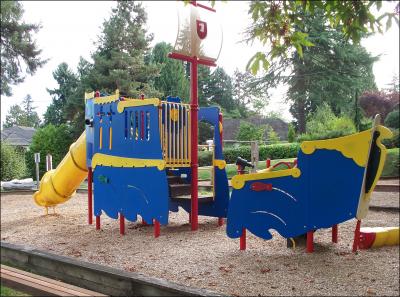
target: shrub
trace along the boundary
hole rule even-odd
[[[198,162],[200,167],[205,166],[210,166],[212,163],[213,153],[210,151],[202,151],[198,153]]]
[[[279,136],[270,125],[268,125],[266,126],[267,134],[267,139],[269,144],[275,144],[279,142],[280,141],[280,137]]]
[[[26,176],[26,168],[24,152],[23,150],[12,146],[7,143],[2,141],[1,144],[1,180],[6,181],[14,179],[18,179],[22,178]]]
[[[400,146],[399,141],[400,143],[399,134],[399,129],[394,129],[393,131],[392,129],[393,135],[394,136],[390,139],[386,139],[381,142],[385,145],[385,147],[389,149],[394,148],[398,148]]]
[[[42,176],[46,171],[46,155],[51,153],[53,162],[53,168],[55,168],[63,158],[68,151],[71,144],[74,140],[72,139],[70,127],[65,124],[56,127],[56,126],[50,124],[38,130],[33,137],[32,142],[26,155],[26,161],[28,169],[28,173],[32,177],[36,176],[35,170],[34,153],[40,152],[40,162],[39,166],[40,176]]]
[[[253,141],[258,140],[262,141],[265,129],[265,127],[257,127],[251,123],[241,122],[239,128],[236,138],[237,140],[242,141]]]
[[[295,130],[292,124],[289,124],[288,127],[288,142],[290,143],[294,142],[295,138],[296,134],[295,136]]]
[[[259,160],[266,160],[267,158],[274,159],[280,159],[293,158],[297,157],[298,152],[300,148],[300,143],[285,143],[287,144],[282,144],[264,145],[259,147]],[[224,156],[227,163],[235,163],[238,156],[250,160],[251,156],[251,150],[249,146],[243,146],[236,148],[224,148]]]
[[[314,112],[311,118],[307,123],[307,134],[302,134],[297,137],[298,142],[309,140],[327,139],[332,138],[348,135],[356,132],[356,128],[353,122],[350,118],[346,116],[336,117],[329,106],[328,104],[323,104]]]
[[[384,167],[383,169],[382,176],[387,177],[398,177],[399,175],[399,156],[400,150],[399,148],[395,148],[393,149],[389,149],[388,152]]]
[[[400,125],[399,110],[400,109],[395,109],[397,110],[394,110],[388,114],[384,122],[385,126],[392,128],[396,128],[398,129]]]

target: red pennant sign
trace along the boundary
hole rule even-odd
[[[196,19],[197,29],[197,33],[200,39],[202,39],[206,38],[207,34],[207,23],[203,21],[197,20]]]

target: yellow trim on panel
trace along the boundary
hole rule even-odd
[[[222,133],[223,131],[223,125],[220,121],[219,123],[219,132]]]
[[[117,109],[119,113],[122,113],[126,107],[134,107],[150,105],[158,106],[160,104],[160,100],[157,98],[150,98],[148,99],[129,99],[124,101],[120,101],[117,106]]]
[[[90,92],[87,92],[89,93],[85,92],[84,97],[85,101],[86,100],[94,98],[94,96],[95,92],[94,91]]]
[[[111,103],[119,100],[120,95],[119,94],[119,90],[117,89],[114,95],[107,96],[103,97],[97,97],[94,99],[94,103],[97,104],[102,104]]]
[[[219,168],[220,169],[224,169],[226,166],[226,161],[224,160],[214,159],[213,165]]]
[[[311,141],[304,141],[301,145],[301,150],[306,154],[312,154],[317,149],[321,149],[336,150],[342,153],[345,157],[353,159],[356,164],[362,167],[366,167],[368,160],[369,149],[371,138],[372,138],[371,129],[365,131],[351,135],[346,136],[332,139],[321,140]]]
[[[148,159],[128,158],[97,153],[92,157],[92,166],[93,170],[97,165],[107,166],[120,167],[156,167],[160,170],[163,170],[165,167],[165,161],[161,159]]]
[[[296,178],[300,177],[301,173],[300,169],[298,168],[291,168],[293,169],[289,169],[276,171],[261,172],[239,175],[235,175],[231,180],[232,187],[235,189],[240,189],[244,186],[246,181],[260,180],[265,179],[288,176],[292,176]]]

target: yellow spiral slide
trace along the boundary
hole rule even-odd
[[[75,143],[70,146],[69,151],[65,156],[56,169],[46,172],[44,176],[42,177],[39,190],[35,192],[33,197],[37,205],[45,207],[53,207],[70,199],[84,179],[87,177],[86,156],[86,135],[84,131]]]

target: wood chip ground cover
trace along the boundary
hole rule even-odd
[[[43,209],[36,206],[30,195],[1,195],[1,240],[12,243],[25,245],[94,263],[165,279],[188,286],[208,289],[233,296],[248,295],[399,295],[399,246],[359,251],[356,255],[350,252],[352,243],[355,220],[339,225],[339,244],[331,244],[331,234],[329,229],[318,230],[315,234],[315,252],[307,255],[303,247],[298,247],[294,250],[286,248],[286,240],[275,233],[273,240],[265,241],[248,234],[247,251],[239,251],[239,240],[232,240],[226,236],[225,227],[218,227],[216,218],[199,217],[199,232],[191,232],[187,214],[183,211],[170,214],[170,225],[161,227],[161,237],[154,239],[152,226],[143,226],[138,222],[126,222],[126,236],[119,235],[119,222],[102,215],[102,231],[96,231],[93,225],[87,225],[87,198],[85,194],[78,194],[66,203],[56,208],[57,214],[45,216]],[[370,211],[362,226],[399,226],[399,214],[395,212]]]

